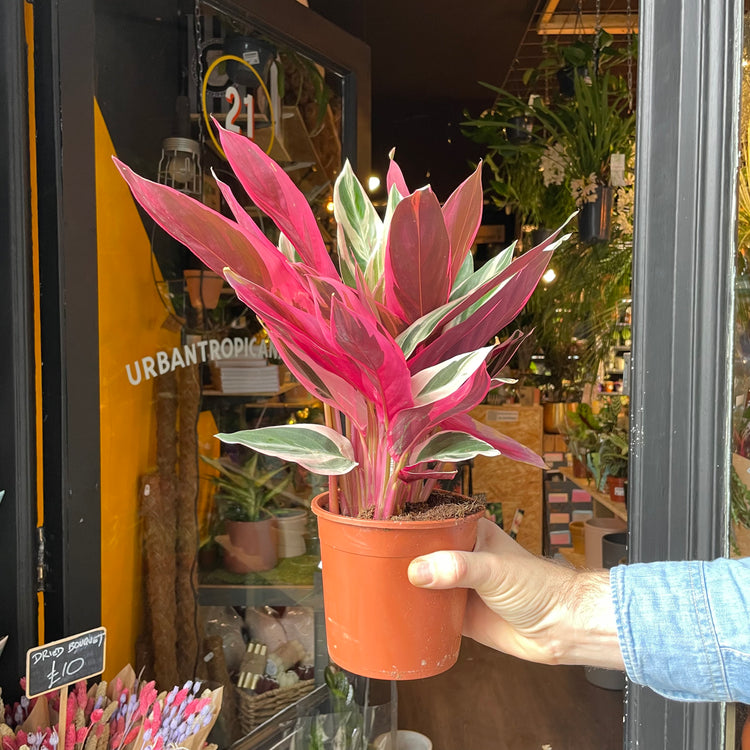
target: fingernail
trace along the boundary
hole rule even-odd
[[[431,565],[428,561],[418,559],[411,562],[408,569],[408,576],[411,583],[418,586],[423,586],[431,584],[434,579]]]

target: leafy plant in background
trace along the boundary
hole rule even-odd
[[[203,461],[220,473],[211,479],[218,491],[215,496],[219,517],[224,520],[257,522],[265,515],[272,516],[267,507],[291,482],[292,478],[288,471],[288,467],[284,465],[264,471],[259,462],[260,457],[258,453],[253,453],[241,466],[226,457],[216,459],[201,455]],[[274,483],[272,480],[284,471],[288,475]]]
[[[574,457],[586,467],[589,453],[595,451],[598,445],[598,432],[600,425],[589,403],[583,402],[578,405],[576,411],[567,411],[565,423],[562,428],[562,432],[565,437],[568,449]]]
[[[628,431],[623,422],[622,414],[623,400],[621,396],[609,396],[603,400],[603,406],[595,416],[592,412],[587,412],[587,422],[596,433],[597,437],[596,449],[589,452],[587,456],[587,464],[597,488],[603,490],[608,476],[619,477],[627,476],[628,462]]]
[[[441,207],[429,186],[410,193],[395,160],[388,171],[388,205],[381,220],[348,163],[341,170],[334,191],[340,273],[330,259],[309,206],[283,170],[249,139],[220,128],[222,147],[247,194],[281,229],[278,248],[264,236],[224,183],[218,184],[235,217],[234,222],[183,194],[140,177],[117,161],[135,196],[156,221],[232,284],[238,296],[258,314],[286,365],[304,387],[325,404],[326,424],[278,425],[218,437],[297,463],[315,473],[337,477],[339,491],[331,493],[330,510],[347,515],[371,514],[377,519],[391,517],[407,504],[427,500],[437,480],[454,476],[443,465],[480,455],[502,455],[539,466],[544,462],[527,448],[472,419],[468,412],[483,401],[488,392],[506,382],[498,376],[524,337],[520,332],[499,343],[493,337],[519,314],[547,266],[553,249],[565,239],[554,236],[514,260],[511,247],[475,271],[470,250],[482,217],[481,168],[461,184]]]

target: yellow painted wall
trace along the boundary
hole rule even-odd
[[[139,632],[142,612],[138,489],[140,477],[156,467],[155,412],[153,404],[153,380],[142,381],[135,387],[129,382],[125,367],[140,359],[179,344],[179,335],[161,328],[167,314],[153,279],[149,239],[128,188],[113,165],[114,148],[100,110],[95,101],[96,196],[97,206],[101,449],[102,585],[102,624],[107,627],[108,641],[105,679],[110,679],[127,663],[134,664],[134,643]]]

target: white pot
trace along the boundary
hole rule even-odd
[[[421,733],[410,730],[399,729],[397,732],[397,750],[432,750],[433,746],[431,740]],[[390,732],[377,737],[374,744],[375,750],[391,750],[392,746]]]
[[[302,508],[285,512],[281,515],[274,516],[274,525],[278,532],[278,555],[283,558],[300,556],[306,553],[306,547],[304,535],[307,529],[307,511]]]

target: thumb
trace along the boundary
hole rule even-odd
[[[416,586],[439,589],[459,587],[470,588],[481,588],[485,585],[492,574],[487,563],[486,554],[475,552],[449,551],[441,551],[415,558],[410,564],[408,570],[408,576],[411,583]]]

